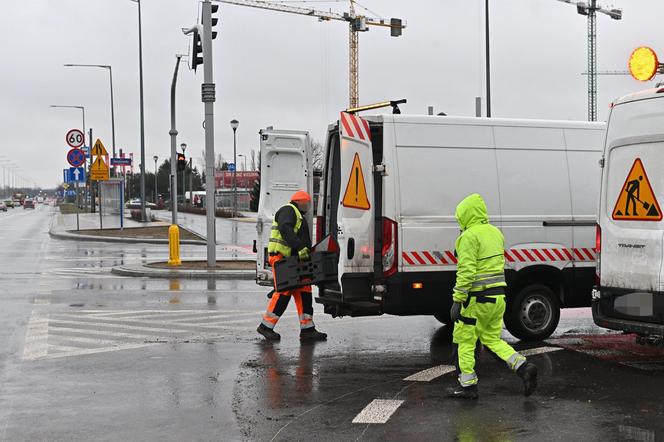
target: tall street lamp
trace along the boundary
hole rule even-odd
[[[182,173],[182,184],[183,190],[182,188],[183,194],[183,206],[187,205],[186,204],[186,180],[185,182],[186,176],[186,156],[185,159],[185,165],[184,169]],[[187,144],[185,143],[181,143],[180,147],[181,147],[182,152],[184,155],[187,147]]]
[[[110,94],[111,116],[112,142],[112,157],[115,158],[116,156],[115,126],[114,121],[114,95],[113,90],[112,71],[112,67],[109,65],[83,64],[65,64],[64,67],[87,67],[100,68],[107,69],[109,73],[110,87]],[[116,168],[112,168],[113,172]]]
[[[84,146],[85,144],[86,129],[85,122],[85,106],[69,105],[51,105],[48,107],[55,108],[71,108],[78,109],[82,111],[82,126],[84,137],[83,135]],[[89,185],[88,189],[90,197],[90,206],[93,212],[94,210],[94,193],[92,190],[92,180],[88,177]],[[92,156],[91,153],[92,146],[92,141],[90,138],[88,144],[90,156],[90,165],[91,163]]]
[[[142,45],[141,7],[141,0],[130,0],[138,5],[138,29],[139,51],[139,84],[140,106],[140,140],[141,158],[140,181],[141,207],[141,221],[147,221],[146,216],[145,173],[145,139],[144,116],[144,104],[143,81],[143,68]]]
[[[233,165],[234,163],[233,174],[233,216],[236,216],[237,208],[237,197],[236,174],[237,169],[236,152],[236,132],[239,126],[239,120],[233,119],[230,123],[231,127],[233,131],[233,140],[234,158]]]
[[[155,187],[154,194],[154,203],[157,204],[157,197],[158,193],[157,190],[158,186],[157,173],[157,165],[158,157],[157,155],[153,156],[153,157],[155,165],[155,170],[154,174],[155,176],[154,189]]]
[[[244,158],[243,159],[243,171],[247,171],[246,162],[246,155],[242,154],[239,154],[236,156]]]

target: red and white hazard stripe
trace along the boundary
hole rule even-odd
[[[371,134],[368,122],[360,117],[344,112],[340,112],[340,127],[341,135],[347,137],[356,139],[360,141],[367,142],[371,142]]]
[[[566,262],[572,261],[575,262],[594,262],[597,258],[596,250],[593,248],[552,248],[524,249],[517,248],[504,251],[507,262],[514,263]],[[401,253],[405,265],[416,266],[445,265],[454,265],[458,263],[453,251],[405,251]]]

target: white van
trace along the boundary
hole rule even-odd
[[[339,243],[339,283],[320,287],[317,300],[331,316],[396,315],[433,315],[442,322],[448,322],[456,269],[454,245],[459,229],[454,214],[457,203],[470,193],[479,192],[486,201],[492,223],[505,233],[509,307],[505,319],[508,330],[520,339],[543,339],[555,331],[559,318],[559,307],[590,306],[595,267],[594,232],[600,173],[599,168],[605,125],[600,123],[399,115],[380,115],[362,118],[342,112],[339,121],[328,128],[316,224],[317,241],[330,233]]]
[[[664,200],[664,95],[664,89],[654,89],[618,99],[613,104],[608,123],[603,163],[599,216],[599,225],[597,229],[597,248],[601,250],[601,258],[597,266],[597,288],[593,292],[593,314],[595,323],[603,327],[635,333],[640,336],[639,342],[664,343],[664,223],[662,219],[662,204]]]

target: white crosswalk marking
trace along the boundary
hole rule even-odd
[[[226,311],[202,310],[85,310],[45,313],[40,312],[41,306],[36,305],[28,325],[23,356],[23,360],[33,360],[88,355],[105,352],[133,349],[166,343],[189,342],[204,342],[246,334],[247,329],[253,327],[259,320],[261,312],[242,310]]]

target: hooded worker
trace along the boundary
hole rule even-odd
[[[501,231],[489,223],[485,202],[479,194],[471,194],[459,203],[456,209],[456,218],[462,231],[455,243],[458,263],[455,286],[453,290],[453,303],[450,314],[451,318],[454,323],[453,339],[458,355],[458,380],[460,384],[457,388],[448,390],[448,395],[455,398],[478,399],[478,378],[475,372],[475,349],[477,339],[505,362],[523,380],[525,396],[530,396],[537,386],[537,367],[517,352],[501,338],[503,316],[506,307],[505,296],[507,286],[504,273],[504,238]]]
[[[292,195],[290,202],[279,209],[275,214],[268,246],[269,263],[273,270],[273,276],[275,281],[274,269],[275,263],[285,258],[296,255],[302,260],[309,259],[311,244],[310,230],[306,219],[303,215],[310,211],[312,206],[311,196],[305,190],[299,190]],[[280,335],[273,330],[289,304],[291,297],[295,299],[300,325],[300,340],[304,341],[309,340],[317,341],[326,340],[327,335],[316,330],[313,320],[312,286],[306,286],[283,292],[274,292],[270,300],[262,321],[257,330],[262,335],[269,341],[280,341]]]

